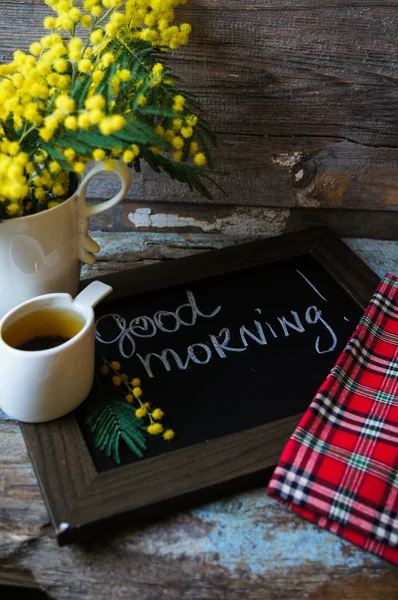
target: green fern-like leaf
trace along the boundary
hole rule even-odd
[[[120,464],[120,456],[119,452],[120,442],[123,440],[130,450],[139,457],[143,458],[143,452],[146,448],[146,437],[145,428],[141,420],[135,416],[135,409],[118,395],[110,392],[106,393],[98,380],[99,395],[88,401],[85,422],[89,427],[94,439],[95,446],[108,457],[112,457],[117,464]]]
[[[81,75],[77,80],[72,87],[71,93],[71,97],[75,100],[77,109],[82,109],[84,106],[84,100],[86,99],[87,93],[92,82],[92,79],[88,76]]]
[[[43,142],[42,145],[43,149],[46,150],[51,157],[58,162],[64,171],[70,171],[71,169],[71,165],[66,162],[65,157],[64,155],[51,145]]]
[[[145,147],[142,151],[142,156],[152,169],[157,172],[165,171],[172,180],[176,180],[187,184],[191,191],[195,189],[201,193],[205,197],[212,201],[212,195],[203,183],[202,178],[214,183],[225,195],[225,191],[215,182],[211,176],[214,171],[206,168],[193,166],[183,163],[179,163],[171,160],[159,154],[155,154],[150,150]]]

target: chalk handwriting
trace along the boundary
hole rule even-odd
[[[227,356],[226,352],[241,352],[245,350],[245,348],[237,348],[229,346],[228,345],[230,341],[230,330],[227,328],[222,328],[217,336],[213,335],[209,336],[214,348],[219,356],[222,358],[226,358]],[[224,337],[223,341],[219,342],[218,338],[222,336]]]
[[[294,319],[295,323],[293,323],[289,321],[284,317],[278,317],[279,322],[282,327],[285,337],[289,336],[289,332],[288,327],[296,331],[301,333],[305,331],[305,330],[300,320],[298,315],[296,311],[291,311],[291,313]]]
[[[322,354],[334,351],[337,344],[337,337],[332,327],[322,315],[322,310],[315,305],[308,306],[301,315],[296,310],[290,310],[289,314],[281,315],[272,320],[272,326],[260,308],[254,308],[257,316],[251,323],[238,326],[235,334],[227,327],[221,328],[218,333],[209,334],[207,339],[192,344],[184,351],[165,348],[159,352],[151,352],[143,356],[137,350],[137,340],[141,338],[153,338],[159,332],[170,334],[177,332],[181,327],[193,327],[199,318],[213,319],[222,309],[221,304],[207,314],[199,306],[192,291],[186,290],[187,302],[181,305],[174,311],[161,310],[151,315],[140,315],[128,321],[120,315],[113,313],[102,316],[96,321],[96,339],[103,344],[117,344],[121,356],[125,358],[136,357],[144,368],[148,377],[154,378],[162,368],[168,372],[175,368],[182,370],[188,369],[191,363],[198,365],[207,365],[215,356],[223,360],[237,353],[245,352],[253,345],[266,346],[276,339],[286,339],[292,335],[303,334],[318,324],[318,334],[314,343],[315,353]],[[327,302],[327,300],[307,277],[297,270],[297,272],[322,299]],[[319,333],[319,325],[323,326],[323,333]]]
[[[155,378],[154,365],[162,364],[166,371],[170,371],[173,366],[181,370],[186,370],[191,362],[197,364],[204,365],[209,363],[213,356],[225,359],[232,354],[247,351],[251,343],[264,346],[277,337],[284,339],[290,336],[289,327],[297,333],[302,334],[311,326],[321,323],[325,329],[325,335],[316,337],[314,347],[317,354],[323,354],[334,350],[337,343],[337,337],[332,328],[322,316],[322,311],[316,306],[312,305],[305,310],[304,318],[300,319],[298,313],[290,310],[294,323],[285,317],[277,317],[280,327],[279,336],[273,328],[273,337],[268,340],[261,322],[257,320],[253,320],[255,332],[247,325],[239,326],[239,342],[231,343],[231,330],[225,327],[220,330],[218,334],[210,334],[207,341],[190,345],[184,353],[184,358],[181,358],[181,354],[170,348],[166,348],[160,353],[149,353],[144,356],[137,352],[136,356],[144,367],[148,377]]]
[[[322,323],[330,333],[332,339],[331,344],[328,348],[321,350],[319,346],[320,336],[317,337],[315,344],[315,348],[318,353],[321,354],[327,353],[332,351],[336,348],[337,342],[337,338],[335,333],[331,327],[322,317],[322,311],[315,306],[310,306],[307,310],[305,315],[306,321],[310,324],[316,324],[318,321]]]
[[[324,301],[328,302],[328,301],[320,292],[312,282],[300,271],[296,269],[296,271],[309,285]]]
[[[150,338],[155,336],[158,330],[167,333],[174,333],[182,326],[194,326],[198,317],[209,319],[217,315],[222,307],[219,306],[209,314],[205,314],[198,306],[194,294],[188,290],[186,291],[188,302],[179,306],[175,312],[167,311],[159,311],[155,313],[153,317],[145,315],[140,316],[133,319],[128,323],[125,318],[113,313],[102,316],[96,322],[95,334],[98,341],[104,344],[112,344],[118,342],[119,352],[125,358],[132,358],[136,352],[136,343],[135,338]],[[184,320],[181,315],[182,311],[185,311],[187,320]],[[168,328],[165,323],[166,319],[170,321]]]

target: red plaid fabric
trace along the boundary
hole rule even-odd
[[[398,278],[388,274],[380,284],[357,328],[284,449],[268,488],[268,494],[280,501],[297,513],[351,542],[398,565]]]

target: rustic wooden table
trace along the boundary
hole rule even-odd
[[[0,552],[0,582],[33,587],[54,599],[82,600],[118,598],[124,600],[242,600],[320,598],[324,599],[391,600],[398,597],[398,573],[395,567],[297,517],[266,496],[266,486],[231,496],[177,515],[164,521],[138,528],[128,528],[86,544],[59,548],[56,543],[34,472],[17,422],[0,415],[0,485],[1,495]],[[248,238],[219,236],[214,234],[108,233],[98,232],[95,236],[102,246],[98,262],[83,274],[95,275],[171,259],[191,253],[233,244]],[[348,238],[347,244],[381,276],[387,271],[398,274],[398,242]],[[14,597],[10,587],[2,598]]]
[[[217,167],[231,174],[222,183],[228,192],[226,197],[216,191],[212,204],[145,167],[136,177],[124,203],[92,220],[95,236],[102,245],[101,257],[89,273],[93,275],[157,262],[234,243],[267,233],[275,235],[307,225],[329,224],[339,235],[379,238],[349,240],[348,244],[381,276],[387,270],[398,275],[398,243],[378,240],[397,240],[398,187],[396,182],[398,137],[396,92],[398,75],[396,44],[398,28],[396,1],[367,0],[318,0],[193,0],[181,7],[180,18],[194,25],[190,45],[167,57],[169,66],[185,80],[187,89],[197,94],[218,137]],[[328,599],[387,600],[398,598],[397,569],[293,515],[266,496],[265,487],[214,502],[153,525],[123,531],[90,544],[58,549],[18,424],[4,417],[0,417],[0,581],[21,582],[45,591],[53,598],[73,600],[105,599],[148,600]],[[0,0],[0,62],[10,61],[15,48],[25,49],[43,35],[41,20],[51,12],[42,0]],[[107,179],[93,185],[90,195],[95,201],[107,198],[115,185]]]

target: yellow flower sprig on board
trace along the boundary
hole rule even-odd
[[[159,408],[152,409],[151,404],[142,400],[143,396],[143,392],[141,386],[141,382],[139,378],[129,378],[127,374],[121,372],[121,364],[117,361],[110,362],[104,358],[100,371],[102,375],[110,375],[113,385],[121,391],[127,403],[131,405],[135,403],[138,405],[135,411],[135,416],[143,421],[147,420],[148,424],[145,430],[151,435],[162,435],[165,440],[172,440],[175,436],[173,429],[164,429],[164,426],[160,423],[165,413]]]
[[[147,445],[147,438],[151,436],[162,436],[164,440],[171,441],[175,436],[173,429],[165,429],[161,422],[165,413],[159,408],[152,408],[149,402],[143,402],[143,393],[140,380],[121,372],[121,364],[117,361],[108,361],[103,358],[103,364],[100,369],[100,377],[96,373],[94,391],[85,402],[85,414],[84,421],[92,433],[94,444],[99,451],[112,458],[116,463],[120,465],[120,445],[123,441],[129,449],[139,458],[143,458]]]
[[[45,34],[30,45],[29,52],[16,50],[10,63],[0,65],[0,219],[12,218],[36,213],[56,206],[69,196],[88,162],[103,161],[107,169],[113,170],[117,158],[139,170],[142,159],[157,172],[163,171],[209,198],[211,194],[205,185],[215,171],[209,147],[215,143],[215,138],[199,115],[200,107],[192,95],[179,89],[179,79],[171,73],[163,61],[165,50],[174,50],[188,42],[191,26],[186,23],[174,25],[175,10],[187,0],[84,0],[80,9],[74,0],[45,0],[52,14],[43,19]]]

